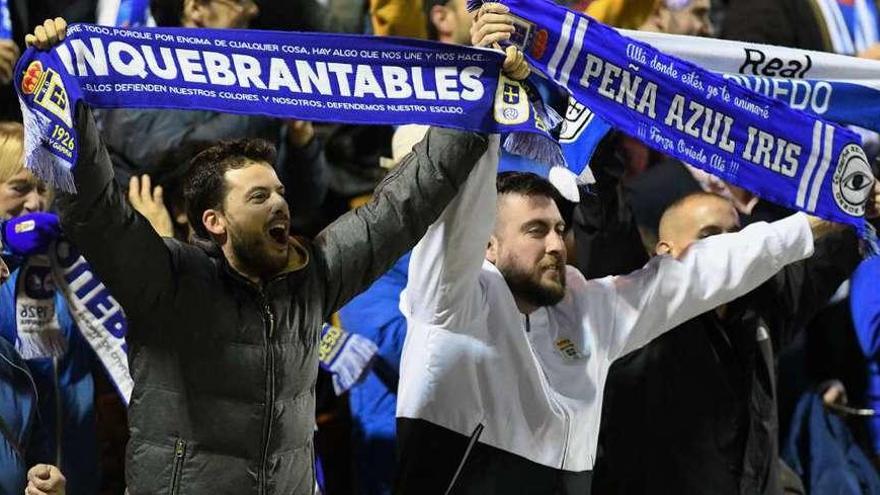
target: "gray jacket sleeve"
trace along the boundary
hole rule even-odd
[[[342,216],[318,235],[315,244],[317,262],[325,275],[324,316],[328,317],[382,274],[401,256],[415,245],[456,194],[481,156],[487,151],[488,142],[485,135],[448,129],[432,128],[425,137],[377,187],[370,202]]]
[[[77,163],[74,169],[74,180],[77,190],[77,194],[58,194],[58,207],[64,232],[80,250],[82,254],[92,265],[95,271],[121,305],[129,317],[134,317],[158,305],[163,292],[172,287],[172,267],[170,251],[146,219],[132,209],[122,189],[115,180],[111,161],[98,133],[91,111],[87,106],[80,104],[77,110],[77,130],[80,142]]]

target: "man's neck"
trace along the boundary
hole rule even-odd
[[[262,287],[262,280],[259,276],[250,274],[242,265],[234,254],[229,246],[224,246],[222,249],[223,254],[229,265],[234,271],[254,284],[258,287]]]
[[[528,315],[532,313],[540,307],[514,295],[515,303],[521,314]]]

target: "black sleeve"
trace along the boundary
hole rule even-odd
[[[161,305],[160,300],[173,286],[173,272],[171,254],[167,246],[145,218],[132,208],[117,181],[106,149],[98,133],[91,110],[81,103],[76,110],[77,130],[80,141],[78,160],[73,172],[77,194],[59,194],[58,207],[64,232],[80,250],[130,318],[135,318]]]
[[[787,266],[764,284],[753,295],[757,303],[767,306],[767,310],[779,316],[784,324],[778,328],[779,335],[774,335],[774,344],[783,345],[791,340],[794,333],[805,326],[827,303],[836,290],[852,273],[858,265],[861,259],[858,248],[858,238],[852,229],[845,229],[824,236],[815,241],[815,251],[812,257]]]
[[[576,207],[574,215],[574,231],[576,243],[576,251],[575,264],[587,279],[628,273],[644,266],[649,258],[645,250],[632,212],[626,201],[620,181],[623,171],[623,161],[615,151],[616,136],[612,133],[601,142],[590,164],[596,181],[587,192],[582,190],[580,204]]]

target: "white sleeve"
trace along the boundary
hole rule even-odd
[[[460,329],[467,328],[481,310],[480,305],[481,298],[478,281],[489,237],[494,226],[496,206],[496,179],[499,156],[499,135],[490,135],[488,149],[473,169],[465,184],[413,250],[410,261],[407,286],[401,297],[400,309],[407,318],[429,325]]]
[[[609,277],[599,280],[610,292],[612,316],[611,331],[597,337],[610,339],[605,343],[611,360],[624,355],[646,344],[661,334],[701,314],[748,293],[770,278],[786,265],[811,256],[813,251],[813,236],[805,214],[799,213],[772,223],[763,222],[750,225],[740,232],[715,236],[694,243],[679,260],[669,256],[656,256],[642,269],[625,276]]]

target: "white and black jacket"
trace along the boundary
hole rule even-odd
[[[658,255],[642,269],[625,276],[586,280],[576,268],[567,267],[567,294],[561,303],[522,315],[501,273],[484,257],[496,210],[497,138],[493,138],[490,148],[459,193],[412,252],[407,287],[401,297],[401,310],[409,322],[401,366],[397,418],[421,419],[469,437],[482,424],[480,442],[548,467],[568,471],[591,471],[595,460],[602,398],[609,367],[614,360],[689,319],[751,291],[788,264],[812,255],[814,239],[805,216],[800,213],[774,223],[754,223],[739,233],[720,235],[694,243],[681,259]]]

